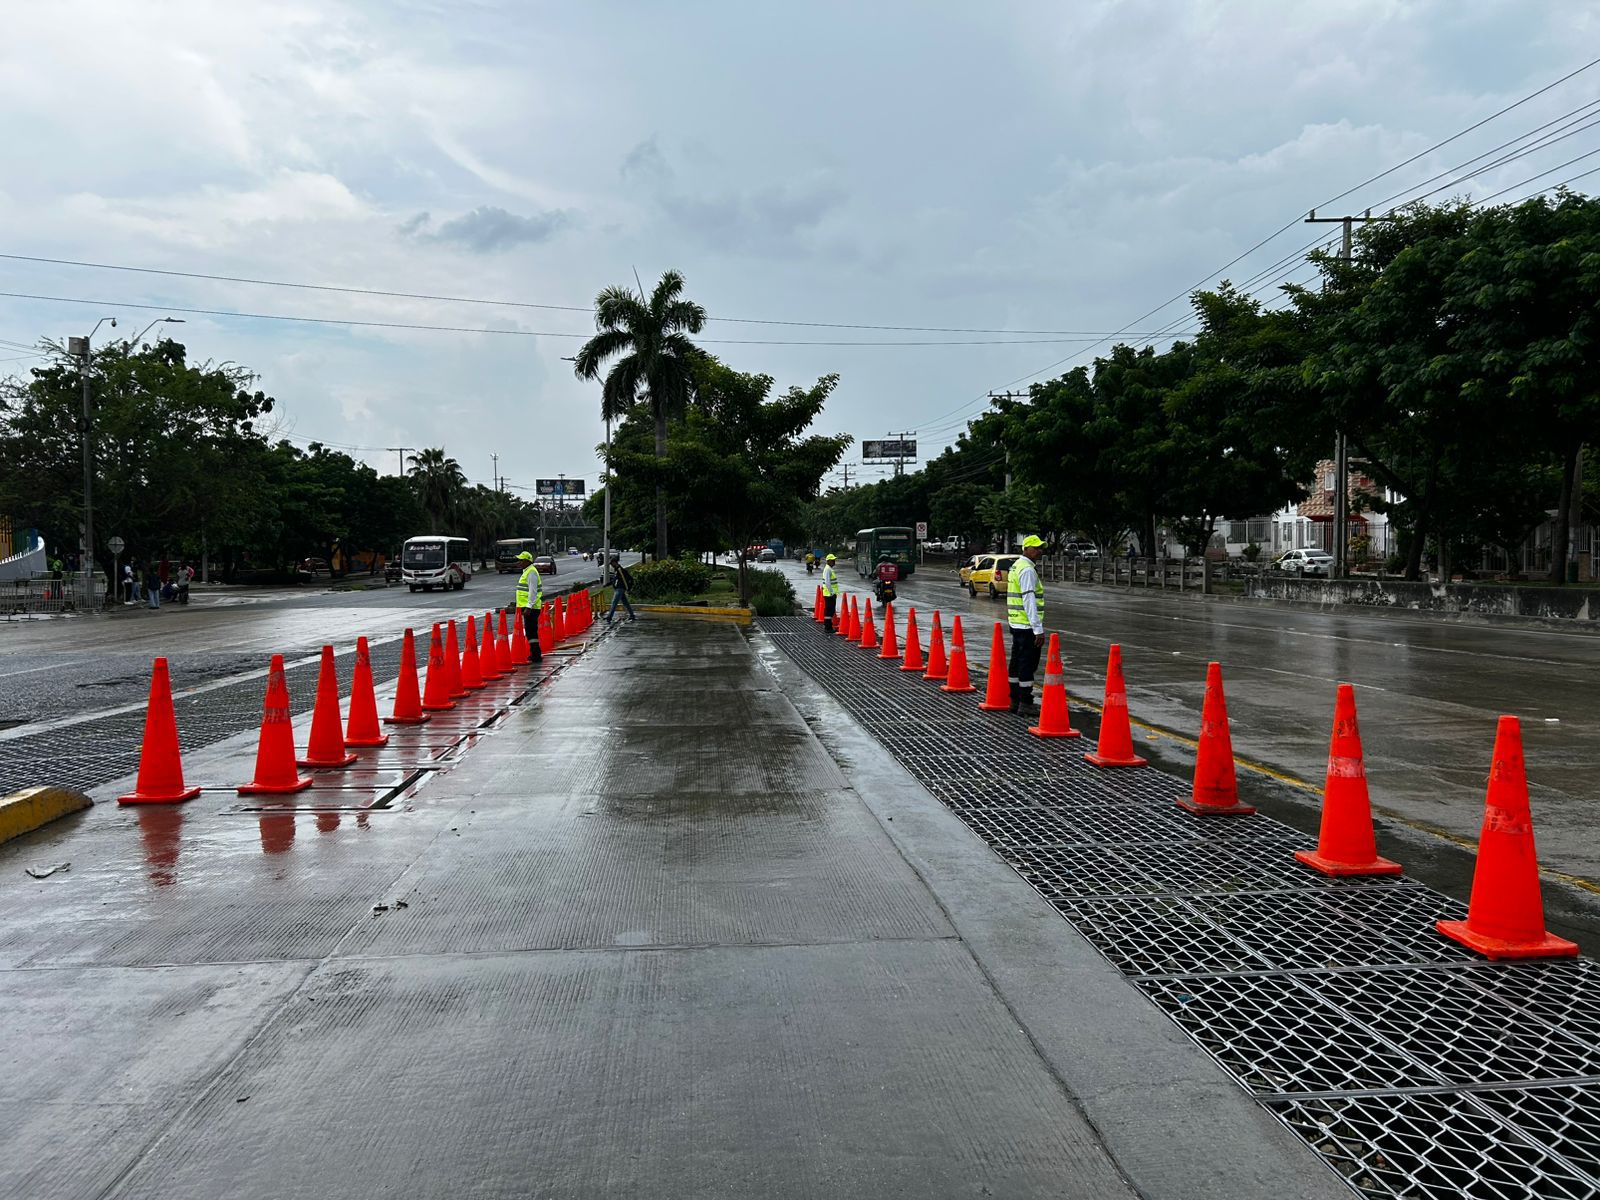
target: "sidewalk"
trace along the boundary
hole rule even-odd
[[[405,789],[390,809],[357,808],[373,778],[250,811],[230,792],[208,792],[188,806],[94,812],[0,849],[0,1001],[9,1017],[0,1040],[0,1194],[74,1197],[659,1196],[1335,1197],[1349,1194],[1336,1177],[1149,1004],[1021,879],[769,646],[727,626],[635,625],[603,639],[525,702],[501,711],[454,766]],[[21,868],[71,860],[71,871],[34,881]],[[239,739],[208,753],[239,757]]]

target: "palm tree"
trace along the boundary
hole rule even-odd
[[[648,298],[623,286],[610,286],[599,293],[594,311],[598,333],[579,350],[573,364],[579,379],[596,380],[607,360],[616,358],[604,379],[601,412],[605,421],[619,420],[640,403],[648,403],[655,425],[656,457],[665,458],[668,418],[681,413],[693,395],[692,365],[701,352],[686,335],[700,333],[706,319],[704,308],[681,297],[685,282],[679,271],[667,270]],[[660,485],[656,489],[656,556],[663,560],[667,554],[666,509]]]
[[[417,488],[420,502],[429,519],[434,533],[445,532],[440,528],[454,513],[458,499],[467,482],[464,473],[456,460],[446,457],[442,448],[425,448],[411,456],[411,475]]]

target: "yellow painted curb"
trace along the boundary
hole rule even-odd
[[[92,801],[84,794],[60,787],[44,786],[26,789],[0,798],[0,844],[39,828],[52,821],[91,806]]]
[[[750,609],[731,607],[648,605],[641,604],[634,607],[640,617],[648,616],[671,620],[696,620],[731,623],[742,626],[750,626],[752,618]]]

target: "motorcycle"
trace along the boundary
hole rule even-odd
[[[894,603],[896,599],[896,586],[894,581],[880,578],[875,582],[874,591],[875,596],[880,606],[887,603]]]

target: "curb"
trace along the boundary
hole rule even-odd
[[[732,608],[701,606],[640,605],[634,606],[639,616],[670,620],[695,620],[718,623],[729,623],[748,628],[752,622],[752,610],[744,608]]]
[[[89,807],[93,803],[87,795],[67,788],[51,786],[43,786],[25,789],[0,798],[0,845],[62,817]]]

